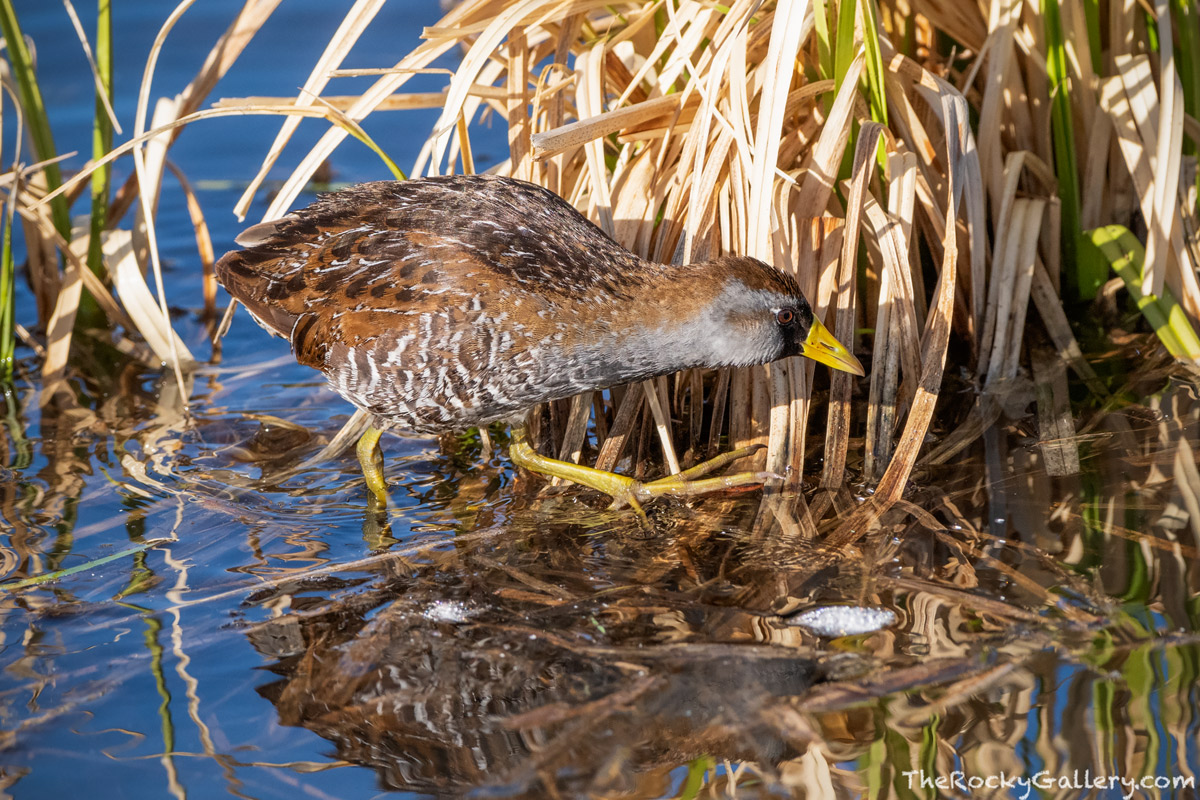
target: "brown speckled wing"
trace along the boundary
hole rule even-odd
[[[437,430],[505,416],[547,397],[563,397],[598,384],[589,371],[608,373],[617,355],[606,351],[576,362],[614,337],[612,331],[653,324],[658,305],[642,291],[663,269],[642,261],[615,243],[552,192],[510,179],[475,176],[364,184],[332,195],[275,222],[256,225],[239,238],[250,246],[221,258],[216,267],[218,279],[269,331],[289,338],[299,362],[324,371],[335,390],[360,407],[415,430]]]
[[[472,287],[444,275],[458,266],[469,274],[448,276],[469,281],[488,273],[510,290],[578,298],[602,291],[610,300],[622,296],[628,277],[637,274],[642,264],[554,194],[535,185],[504,179],[474,176],[365,184],[321,198],[311,206],[274,222],[255,225],[238,238],[250,247],[224,256],[217,266],[218,278],[260,321],[275,332],[286,336],[296,317],[316,304],[331,302],[345,311],[402,306],[419,301],[419,295],[441,287]]]
[[[276,221],[253,226],[238,238],[251,246],[225,255],[216,266],[219,280],[269,331],[296,339],[292,332],[301,314],[312,313],[326,325],[348,314],[356,319],[343,325],[356,341],[394,322],[394,314],[463,302],[512,304],[519,298],[582,298],[601,294],[610,302],[626,293],[630,279],[644,266],[553,193],[533,185],[505,179],[476,177],[368,183],[321,198],[311,206]]]

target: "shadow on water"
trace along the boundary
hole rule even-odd
[[[193,416],[182,418],[170,380],[130,362],[73,386],[73,399],[22,419],[37,393],[10,394],[1,511],[8,532],[3,561],[7,581],[87,564],[87,570],[0,595],[5,634],[0,689],[6,783],[42,795],[70,782],[34,765],[63,749],[95,753],[88,766],[106,781],[143,783],[130,795],[195,794],[362,796],[384,789],[447,797],[477,792],[496,797],[822,796],[829,793],[903,797],[980,793],[1001,781],[1001,794],[1023,796],[1022,780],[1066,796],[1108,780],[1143,781],[1149,793],[1194,797],[1200,708],[1200,513],[1195,448],[1200,440],[1200,406],[1194,385],[1150,369],[1148,399],[1095,410],[1079,421],[1080,472],[1049,477],[1032,407],[1010,395],[1010,416],[949,464],[922,467],[903,500],[849,550],[831,553],[784,514],[756,529],[760,498],[753,493],[655,506],[652,532],[593,496],[515,476],[499,455],[483,463],[477,439],[464,439],[440,454],[430,441],[387,437],[393,508],[383,516],[364,510],[364,488],[352,454],[293,475],[286,470],[327,443],[346,413],[322,387],[284,358],[205,368],[192,376]],[[803,623],[807,612],[832,605],[886,610],[891,623],[862,633],[817,632]],[[821,535],[858,502],[852,493],[809,489],[803,506]]]

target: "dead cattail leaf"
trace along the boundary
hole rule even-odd
[[[128,231],[114,229],[104,237],[103,250],[105,263],[124,308],[128,311],[138,331],[142,335],[158,357],[166,364],[178,364],[181,368],[190,366],[195,360],[187,347],[166,321],[143,276],[135,256],[132,237]]]
[[[184,172],[168,159],[165,164],[179,182],[184,195],[190,219],[192,223],[202,270],[204,310],[205,317],[211,319],[215,317],[217,285],[213,267],[215,260],[215,255],[209,229],[197,196]]]
[[[321,56],[317,61],[295,100],[296,108],[313,104],[330,79],[330,73],[341,63],[384,4],[384,0],[356,0],[328,42]],[[263,160],[258,172],[252,179],[233,210],[240,218],[246,215],[251,200],[298,126],[301,118],[289,116],[285,118],[280,130]]]
[[[875,166],[874,158],[886,129],[881,124],[874,122],[863,122],[856,143],[851,183],[847,192],[846,224],[842,247],[836,293],[836,317],[830,329],[839,341],[852,343],[854,331],[854,280],[856,275],[860,222],[868,181]],[[825,450],[825,463],[821,481],[822,488],[835,489],[842,485],[849,438],[851,374],[840,371],[832,373]]]
[[[552,130],[536,134],[532,137],[533,157],[540,160],[569,150],[647,121],[657,119],[675,112],[679,107],[679,98],[673,95],[645,101],[641,103],[583,119]],[[599,74],[593,70],[591,74]]]

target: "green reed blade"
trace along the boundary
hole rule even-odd
[[[156,538],[102,557],[91,560],[82,564],[23,579],[0,584],[0,592],[9,592],[21,589],[44,584],[75,574],[93,569],[104,564],[135,554],[143,552],[152,548],[173,541],[167,538]]]
[[[30,53],[18,23],[12,0],[0,0],[0,30],[6,42],[6,49],[19,94],[26,127],[29,131],[39,161],[48,161],[58,156]],[[71,224],[66,197],[60,195],[51,201],[51,215],[56,231],[68,242],[71,237]],[[55,162],[42,167],[50,191],[57,189],[62,181],[61,170]]]
[[[1143,294],[1142,290],[1145,256],[1145,248],[1129,230],[1120,225],[1109,225],[1087,232],[1088,239],[1100,252],[1107,263],[1122,279],[1132,299],[1172,356],[1200,363],[1200,340],[1183,309],[1165,285],[1161,297]]]
[[[875,0],[860,0],[863,16],[864,43],[865,51],[865,72],[871,116],[874,121],[886,125],[888,121],[884,80],[885,73],[878,36],[878,12]],[[885,154],[883,139],[880,142],[880,156]],[[886,162],[881,161],[881,167],[885,166]]]
[[[687,764],[687,774],[683,784],[680,788],[678,796],[679,800],[695,800],[707,784],[707,774],[716,767],[716,762],[713,757],[705,755],[696,758]]]
[[[1196,119],[1200,114],[1200,13],[1197,9],[1195,0],[1175,0],[1173,7],[1173,22],[1180,43],[1174,52],[1178,62],[1179,74],[1184,92],[1184,104],[1186,113]],[[1184,152],[1189,155],[1200,155],[1200,145],[1185,136],[1184,145]],[[1200,189],[1200,171],[1197,175],[1197,185]]]
[[[0,235],[0,378],[5,382],[11,382],[13,376],[15,353],[15,268],[12,244],[13,210],[14,196],[10,195],[3,222],[3,229]]]
[[[834,69],[835,93],[842,83],[857,52],[857,46],[855,40],[855,23],[857,4],[854,0],[840,0],[838,15],[834,55]]]
[[[98,161],[113,148],[113,126],[107,110],[113,100],[112,85],[112,35],[110,0],[98,0],[98,12],[94,50],[99,86],[96,92],[93,133],[93,159]],[[110,184],[111,180],[111,164],[106,164],[91,174],[91,205],[90,234],[87,258],[88,267],[97,275],[103,274],[101,235],[107,225]],[[107,96],[107,105],[101,92]]]
[[[1101,14],[1099,0],[1083,0],[1083,8],[1088,41],[1088,47],[1093,69],[1098,74],[1103,74],[1103,58],[1101,44]]]
[[[863,22],[865,57],[864,71],[868,101],[872,120],[886,126],[888,121],[885,85],[885,73],[878,36],[878,11],[875,0],[860,0],[863,16]],[[886,174],[887,162],[886,137],[880,137],[876,149],[876,155],[881,177]]]
[[[831,42],[828,15],[828,6],[825,0],[814,0],[813,4],[814,16],[814,29],[817,39],[818,62],[819,76],[822,80],[833,78],[834,68],[833,51]]]
[[[1091,271],[1077,258],[1080,220],[1079,170],[1075,150],[1069,82],[1069,69],[1059,5],[1056,0],[1043,0],[1041,7],[1044,23],[1047,52],[1047,71],[1050,82],[1051,102],[1051,125],[1058,190],[1062,206],[1062,227],[1061,246],[1069,292],[1077,299],[1089,300],[1095,297],[1106,276],[1106,272]]]

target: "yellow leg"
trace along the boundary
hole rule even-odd
[[[382,470],[382,454],[378,444],[381,434],[380,430],[373,426],[363,433],[356,446],[356,451],[367,486],[370,491],[383,507],[387,506],[387,492]]]
[[[640,512],[640,502],[667,495],[692,496],[737,487],[762,484],[765,480],[780,477],[772,473],[750,472],[700,480],[691,480],[759,450],[762,446],[751,446],[720,456],[676,475],[645,483],[618,474],[555,459],[540,454],[529,444],[523,427],[514,427],[510,455],[514,463],[532,471],[566,480],[598,490],[614,498],[611,508],[618,509],[628,505]]]

